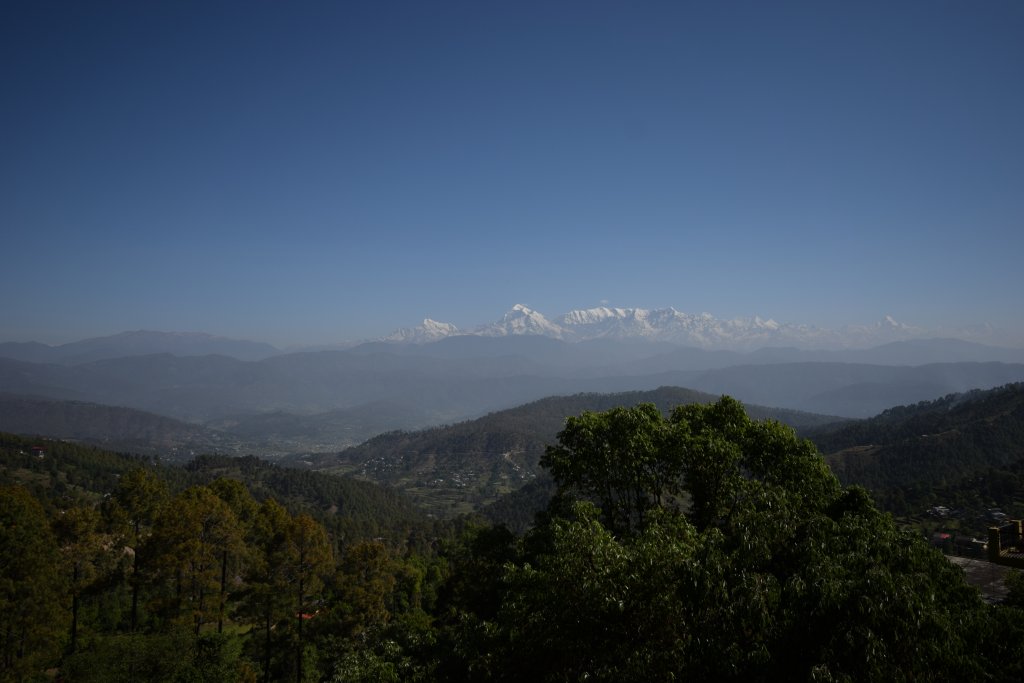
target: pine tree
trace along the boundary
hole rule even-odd
[[[43,510],[39,503],[22,487],[0,487],[0,681],[19,681],[29,678],[54,662],[60,651],[63,627],[67,622],[67,610],[65,605],[66,583],[60,571],[60,552]]]

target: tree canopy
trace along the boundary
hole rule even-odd
[[[714,404],[678,406],[666,419],[652,404],[572,417],[544,459],[559,487],[559,496],[544,522],[527,535],[520,560],[506,565],[503,604],[489,627],[491,650],[502,655],[488,670],[498,680],[666,680],[688,678],[723,680],[823,680],[975,678],[979,674],[973,625],[984,617],[984,606],[956,569],[918,539],[898,530],[888,516],[878,513],[864,489],[841,487],[813,446],[779,423],[750,421],[739,403],[726,397]]]
[[[59,494],[64,462],[15,452],[6,469],[52,494],[41,503],[26,487],[0,486],[0,680],[48,680],[56,669],[66,680],[331,681],[695,681],[1020,680],[1024,667],[1017,651],[1024,627],[1019,576],[1006,606],[984,605],[957,568],[877,509],[865,489],[841,486],[812,444],[777,422],[751,420],[739,403],[726,397],[714,403],[679,406],[666,413],[650,403],[569,417],[542,459],[558,492],[526,534],[461,519],[442,536],[398,521],[395,533],[360,537],[323,521],[362,501],[360,487],[334,488],[329,479],[295,478],[251,460],[206,459],[195,473],[211,478],[202,485],[183,477],[170,487],[154,468],[78,481],[106,482],[106,489]],[[277,480],[322,489],[324,506],[259,495]],[[214,477],[243,471],[256,475],[243,481]],[[93,454],[78,454],[72,463],[92,462]]]

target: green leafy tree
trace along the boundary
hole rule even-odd
[[[90,507],[75,507],[61,512],[53,525],[69,579],[71,598],[71,620],[68,651],[73,654],[77,649],[81,595],[90,588],[114,562],[117,554],[109,537],[100,533],[101,518],[98,511]]]
[[[243,613],[254,626],[253,637],[254,653],[262,663],[263,679],[266,683],[281,677],[282,671],[274,666],[279,649],[278,645],[283,629],[276,629],[277,624],[288,617],[288,581],[287,568],[289,557],[289,533],[291,518],[287,511],[273,499],[268,499],[261,504],[254,518],[251,533],[252,556],[246,575],[247,591]]]
[[[189,625],[178,625],[162,631],[112,635],[95,641],[89,649],[81,651],[64,662],[61,672],[65,679],[77,683],[133,683],[165,681],[196,683],[241,683],[255,680],[255,676],[248,664],[241,655],[241,641],[237,637],[205,631],[198,639]]]
[[[647,512],[654,507],[662,506],[680,493],[681,458],[679,450],[667,448],[673,435],[657,407],[652,404],[642,404],[632,408],[615,408],[602,413],[585,412],[578,417],[568,417],[564,430],[559,434],[559,444],[548,448],[540,464],[548,469],[563,489],[568,489],[598,502],[607,526],[613,530],[628,533],[635,527],[644,523]]]
[[[192,487],[180,493],[165,507],[154,528],[152,542],[155,550],[151,573],[155,583],[163,589],[163,605],[165,614],[175,619],[183,618],[192,624],[196,636],[200,635],[203,625],[217,618],[219,624],[223,614],[224,582],[224,556],[241,552],[242,538],[238,522],[231,508],[208,487]]]
[[[324,528],[308,515],[300,515],[292,520],[289,537],[289,562],[287,566],[289,582],[295,587],[295,597],[296,651],[295,655],[297,683],[303,683],[306,679],[306,642],[304,632],[304,622],[315,616],[318,608],[316,598],[324,586],[323,577],[333,565],[331,547]]]
[[[142,568],[143,546],[162,507],[168,499],[167,487],[152,471],[141,468],[135,468],[125,473],[119,480],[113,496],[114,507],[109,510],[109,515],[116,520],[122,520],[127,526],[126,542],[131,549],[132,563],[130,582],[132,595],[131,600],[130,625],[132,631],[136,630],[138,623],[139,602],[142,583]]]
[[[58,546],[41,505],[22,487],[0,487],[0,681],[20,681],[37,679],[45,667],[51,665],[59,654],[62,641],[63,625],[67,623],[65,603],[66,583],[60,571],[62,564]]]
[[[221,550],[221,567],[217,632],[222,634],[229,589],[229,582],[232,577],[240,577],[251,557],[252,550],[245,540],[251,537],[252,526],[258,507],[245,485],[234,479],[220,478],[209,484],[209,489],[229,506],[234,514],[239,526],[238,530],[242,537],[232,539],[233,543],[225,545]]]
[[[251,525],[259,507],[246,486],[239,480],[221,477],[208,484],[209,489],[229,506],[241,524],[246,528]]]
[[[524,559],[504,566],[505,587],[496,616],[478,622],[476,649],[459,676],[492,680],[580,680],[641,681],[692,678],[698,680],[964,680],[982,676],[975,632],[985,610],[960,573],[922,541],[899,531],[889,517],[878,512],[863,489],[842,489],[812,446],[775,422],[751,422],[738,402],[725,398],[715,404],[680,406],[666,419],[647,406],[572,419],[546,458],[561,492],[546,519],[523,541]]]
[[[388,604],[395,589],[397,565],[392,559],[384,545],[374,541],[362,541],[349,546],[344,552],[330,583],[330,599],[313,624],[317,643],[326,670],[337,669],[344,658],[352,666],[361,661],[360,667],[368,664],[361,659],[352,657],[353,652],[366,650],[368,643],[391,621]]]
[[[358,639],[371,629],[385,625],[391,617],[387,606],[395,587],[397,567],[382,543],[371,541],[364,541],[353,544],[344,553],[333,580],[334,588],[331,612],[332,630],[349,640]]]
[[[305,622],[316,615],[320,593],[324,585],[323,578],[333,566],[331,548],[324,527],[307,515],[300,515],[294,518],[276,501],[268,499],[257,509],[252,528],[252,556],[247,578],[248,588],[245,612],[250,620],[261,627],[263,641],[257,649],[263,664],[263,677],[265,681],[295,678],[301,681],[316,673],[307,666]],[[285,647],[290,643],[292,665],[289,670]]]

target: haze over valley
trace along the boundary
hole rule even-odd
[[[729,348],[749,346],[779,326],[759,321],[750,337],[738,323],[727,328],[734,335],[718,349],[668,341],[670,331],[691,343],[693,331],[678,323],[695,319],[677,314],[659,330],[637,313],[604,315],[605,327],[595,332],[602,319],[583,324],[593,334],[567,333],[566,315],[557,327],[526,307],[516,306],[498,322],[471,334],[448,333],[429,340],[420,335],[395,335],[337,350],[285,352],[266,344],[196,334],[131,332],[52,347],[40,344],[0,344],[1,430],[115,442],[108,411],[84,417],[102,406],[127,408],[182,422],[178,427],[157,420],[148,450],[171,445],[183,455],[208,450],[275,457],[307,451],[329,452],[352,446],[381,433],[458,422],[553,395],[651,390],[663,386],[687,387],[714,395],[729,394],[748,403],[849,418],[869,417],[889,407],[1024,380],[1024,351],[953,339],[906,339],[870,347],[819,349],[769,346],[743,352]],[[894,330],[906,336],[911,327],[888,324],[857,332],[857,340],[871,332],[877,342],[891,338]],[[146,446],[138,433],[126,428],[119,444],[125,448]],[[701,331],[724,329],[714,319],[704,315]],[[58,401],[71,401],[59,418]],[[28,406],[47,407],[33,415]]]

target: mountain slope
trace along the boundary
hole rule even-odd
[[[1024,458],[1024,384],[1014,384],[987,391],[976,391],[946,396],[938,400],[890,409],[871,419],[826,429],[813,430],[809,435],[826,455],[826,460],[842,481],[879,489],[895,486],[926,485],[961,478],[995,466],[1007,465]]]
[[[556,394],[649,390],[664,385],[682,385],[716,394],[729,394],[750,403],[863,418],[897,404],[936,398],[944,394],[1024,380],[1024,364],[954,363],[911,367],[834,363],[785,363],[733,366],[744,357],[730,352],[709,352],[597,340],[574,345],[543,337],[452,337],[433,344],[406,347],[381,343],[346,350],[284,354],[251,363],[217,355],[183,357],[167,354],[125,357],[69,366],[0,359],[0,392],[131,407],[197,423],[235,415],[280,411],[309,414],[351,409],[373,403],[403,403],[429,412],[439,422],[468,418]]]
[[[192,483],[205,484],[222,477],[242,481],[257,500],[273,498],[295,512],[308,512],[321,521],[331,531],[339,545],[358,539],[386,537],[393,542],[404,543],[413,529],[426,529],[428,522],[423,512],[403,493],[371,482],[319,472],[282,467],[251,456],[243,457],[207,456],[197,457],[186,466]]]
[[[293,513],[306,512],[320,520],[331,532],[336,542],[342,543],[358,539],[382,538],[403,546],[415,530],[420,538],[430,538],[435,525],[403,494],[369,482],[322,473],[283,468],[253,457],[200,456],[183,467],[158,464],[147,458],[122,454],[83,444],[24,437],[0,432],[0,485],[18,484],[30,489],[37,498],[62,507],[75,500],[96,503],[115,490],[120,477],[133,468],[145,468],[155,473],[174,492],[196,484],[208,484],[219,477],[240,480],[258,501],[273,497]]]
[[[154,414],[127,408],[74,401],[64,401],[34,397],[0,394],[0,431],[59,439],[69,439],[87,442],[112,450],[162,456],[171,460],[187,460],[197,453],[237,449],[233,438],[196,425]]]
[[[763,365],[745,365],[707,371],[688,381],[688,385],[699,390],[730,395],[747,402],[849,417],[868,417],[892,406],[934,399],[950,393],[989,388],[1012,382],[1024,381],[1024,364],[984,363],[948,363],[917,366],[888,366],[842,363],[782,363]]]
[[[353,474],[405,490],[440,514],[467,510],[520,487],[537,476],[539,460],[547,445],[553,444],[567,417],[587,410],[598,411],[650,401],[664,411],[684,403],[713,401],[719,397],[677,387],[662,387],[655,390],[605,394],[584,394],[551,397],[458,424],[412,432],[394,432],[382,435],[333,456],[321,456],[313,460],[314,467]],[[835,422],[837,418],[748,405],[749,414],[759,419],[769,417],[799,427]]]
[[[93,338],[56,346],[50,346],[34,342],[0,344],[0,357],[31,362],[77,364],[129,356],[169,353],[180,356],[224,355],[241,360],[259,360],[281,352],[269,344],[227,338],[201,333],[162,332],[143,330],[124,332],[109,336]]]

